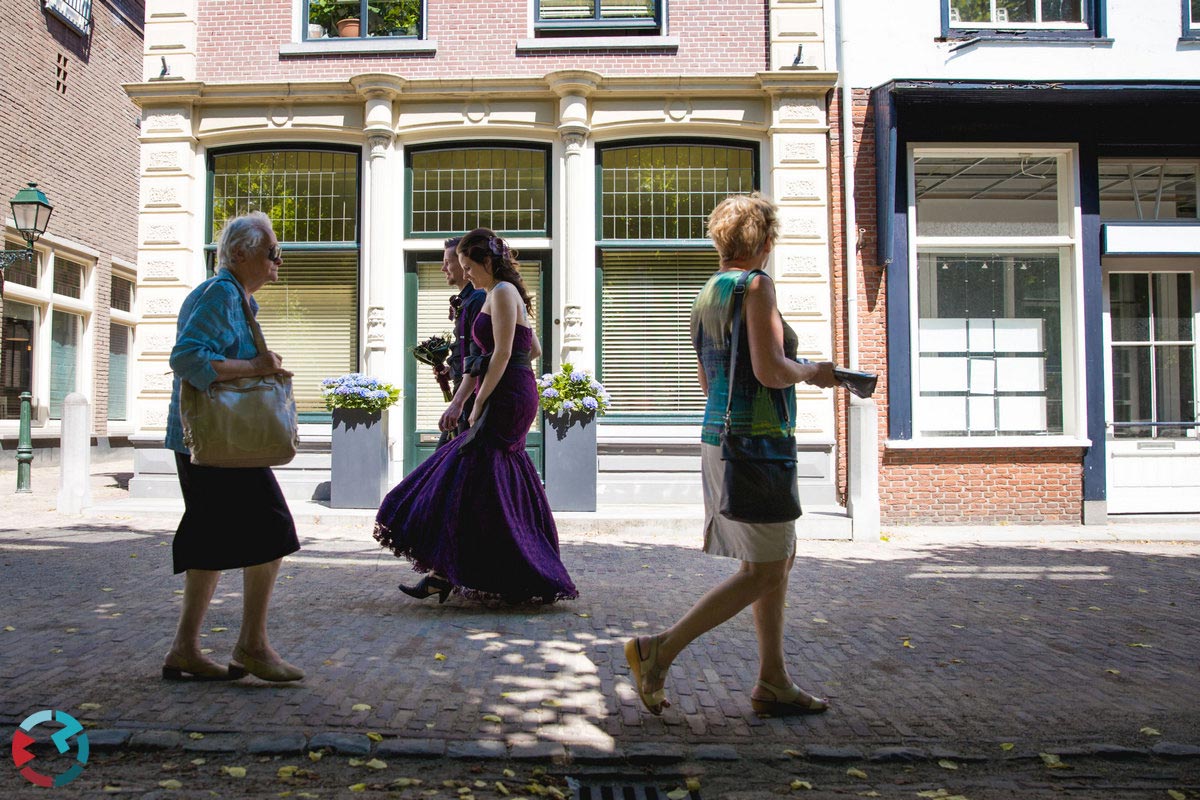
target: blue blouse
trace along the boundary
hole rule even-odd
[[[184,444],[180,410],[181,380],[186,380],[196,388],[203,391],[218,377],[210,362],[231,359],[250,360],[259,354],[243,309],[241,285],[229,270],[222,268],[216,275],[197,286],[185,299],[179,312],[176,342],[169,360],[174,376],[165,439],[166,448],[188,455],[189,451]],[[258,305],[252,296],[249,300],[252,311],[257,315]]]

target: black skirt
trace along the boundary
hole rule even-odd
[[[294,521],[271,468],[218,468],[191,464],[189,456],[175,452],[176,467],[186,508],[173,540],[173,561],[175,574],[189,569],[212,570],[238,569],[270,562],[300,550]]]

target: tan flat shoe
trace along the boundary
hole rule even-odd
[[[777,716],[824,713],[829,707],[828,701],[812,696],[793,684],[786,690],[759,680],[756,687],[771,692],[773,699],[751,698],[751,706],[756,713]]]
[[[237,669],[243,669],[261,680],[272,682],[289,682],[303,679],[306,675],[302,670],[282,660],[278,664],[274,664],[262,661],[248,654],[241,646],[235,648],[229,668],[231,672]]]
[[[626,642],[624,650],[639,697],[648,711],[656,716],[661,715],[663,710],[671,705],[665,698],[664,687],[652,692],[645,692],[643,683],[644,679],[665,678],[664,672],[658,664],[658,640],[654,637],[635,637]],[[642,658],[642,641],[647,641],[648,657]]]

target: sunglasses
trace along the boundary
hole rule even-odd
[[[279,261],[282,257],[282,248],[278,244],[270,248],[267,254],[267,259],[271,261]]]

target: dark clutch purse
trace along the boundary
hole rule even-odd
[[[751,523],[773,523],[793,521],[801,515],[797,478],[797,450],[795,436],[777,437],[732,434],[730,416],[735,373],[742,321],[742,306],[747,282],[759,269],[743,273],[734,287],[728,397],[721,440],[722,456],[725,466],[723,479],[722,516],[732,520]],[[771,393],[781,420],[788,423],[789,417],[781,390],[773,389]]]

